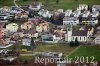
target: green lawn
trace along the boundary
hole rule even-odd
[[[19,58],[23,60],[31,60],[35,57],[31,56],[20,56]]]
[[[74,0],[59,0],[59,4],[56,4],[56,0],[48,0],[48,3],[46,3],[46,0],[38,0],[40,1],[45,5],[47,6],[44,6],[48,9],[51,9],[49,10],[54,9],[63,8],[64,10],[69,9],[76,9],[74,8],[78,7],[79,4],[88,4],[89,5],[100,4],[100,0],[80,0],[77,2]],[[13,5],[13,0],[4,0],[0,1],[0,6],[9,6]],[[27,1],[18,1],[17,4],[22,5],[26,5],[30,4],[35,0],[29,0]]]
[[[44,45],[38,45],[34,50],[34,52],[48,52],[46,51],[51,52],[61,52],[65,54],[63,55],[68,55],[69,53],[75,49],[75,47],[69,47],[69,45],[67,44],[46,44]]]
[[[13,0],[1,0],[0,3],[0,7],[5,6],[10,6],[14,5],[13,2]]]
[[[71,54],[69,57],[74,58],[77,56],[81,57],[81,56],[85,57],[89,57],[89,59],[90,60],[92,59],[90,57],[93,56],[95,57],[95,61],[100,61],[100,46],[81,46],[78,50]],[[75,58],[75,60],[76,60],[76,59]]]
[[[47,6],[44,6],[48,9],[54,9],[63,8],[64,10],[69,9],[76,9],[74,8],[78,7],[79,4],[88,4],[89,5],[100,4],[100,0],[80,0],[77,2],[74,0],[59,0],[59,4],[56,4],[56,0],[48,0],[48,3],[46,3],[46,0],[38,0],[40,1],[45,5]],[[22,2],[18,1],[20,2],[16,2],[20,5],[25,5],[29,4],[33,2],[33,0],[27,0],[29,1]]]
[[[60,52],[64,53],[65,57],[67,55],[75,49],[77,47],[69,47],[69,45],[67,44],[41,44],[37,46],[36,47],[33,51],[34,52]],[[23,59],[27,60],[32,59],[32,56],[20,56],[21,59]],[[21,54],[31,54],[33,52],[23,52],[21,51]],[[25,49],[26,48],[22,46],[21,50],[23,48]]]

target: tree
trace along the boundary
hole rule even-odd
[[[22,0],[25,1],[29,1],[27,0]]]
[[[74,42],[72,40],[70,43],[70,47],[74,47]]]
[[[33,52],[34,47],[35,49],[35,44],[34,39],[35,38],[31,37],[31,45],[30,45]]]
[[[79,43],[76,37],[75,39],[75,46],[79,46]]]
[[[56,4],[59,4],[59,0],[56,0]]]
[[[79,0],[74,0],[77,2]]]
[[[32,16],[33,18],[35,13],[34,12],[30,10],[29,13],[28,17],[32,18]]]

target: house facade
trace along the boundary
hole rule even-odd
[[[98,35],[95,39],[95,44],[100,44],[100,35]]]
[[[97,24],[98,23],[98,19],[94,17],[89,17],[91,18],[87,17],[89,18],[82,18],[82,24],[90,25],[94,25],[93,26]]]
[[[18,28],[19,28],[18,24],[14,23],[12,23],[7,25],[6,24],[6,29],[12,32],[17,32]]]
[[[79,24],[79,20],[78,17],[64,17],[63,21],[63,25],[69,25],[67,24],[75,25]]]
[[[31,38],[23,38],[22,41],[22,45],[26,46],[30,46],[31,44]]]
[[[41,9],[42,5],[42,3],[38,2],[33,2],[30,6],[29,4],[29,9],[36,11],[39,11]]]
[[[21,29],[29,30],[30,29],[33,27],[33,23],[31,22],[26,22],[21,25]]]

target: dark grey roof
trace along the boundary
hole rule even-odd
[[[85,18],[86,17],[82,18],[82,21],[93,21],[98,19],[95,17],[91,17]]]
[[[79,19],[76,17],[66,17],[65,16],[64,21],[75,21]]]
[[[73,30],[72,32],[72,36],[87,36],[87,30]]]

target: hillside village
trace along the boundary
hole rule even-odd
[[[63,9],[59,9],[55,11],[50,11],[43,9],[37,7],[36,9],[35,7],[40,5],[39,3],[35,3],[35,6],[32,6],[28,8],[31,10],[27,11],[22,11],[13,5],[10,9],[10,7],[6,7],[0,8],[0,34],[1,42],[3,42],[3,41],[8,39],[10,40],[6,43],[9,44],[9,42],[13,42],[15,40],[23,40],[25,39],[26,41],[30,39],[29,38],[33,37],[39,41],[44,42],[50,42],[50,43],[55,42],[68,41],[66,42],[74,41],[76,37],[78,40],[78,41],[83,43],[84,42],[92,44],[100,44],[99,41],[99,27],[100,13],[100,9],[99,5],[93,5],[92,9],[89,10],[88,7],[88,5],[84,4],[80,4],[78,8],[74,11],[70,9],[63,11]],[[27,37],[26,39],[23,37]],[[5,37],[5,38],[2,37],[6,36]],[[31,11],[33,10],[34,12]],[[34,14],[36,13],[37,15]],[[10,39],[13,38],[12,40]],[[17,38],[16,36],[17,34]],[[24,43],[23,41],[22,43]],[[18,24],[19,23],[21,24]],[[90,41],[92,42],[89,42]],[[27,43],[26,44],[27,46]]]
[[[70,43],[72,40],[73,42],[77,39],[78,42],[83,45],[99,45],[100,43],[100,5],[93,5],[92,7],[88,7],[90,6],[86,4],[79,4],[79,5],[76,10],[71,9],[67,9],[65,12],[63,9],[56,9],[53,11],[48,10],[43,8],[44,5],[40,2],[34,2],[28,6],[19,6],[21,7],[11,6],[12,7],[5,6],[0,8],[0,49],[5,49],[14,45],[15,44],[20,43],[22,45],[27,46],[31,46],[32,42],[32,38],[34,38],[34,43],[39,45],[39,43],[53,43],[51,44],[60,43]],[[0,54],[2,54],[4,52],[5,54],[8,53],[8,54],[13,52],[14,54],[14,58],[16,58],[19,54],[8,49],[6,53],[6,50],[0,50]]]

